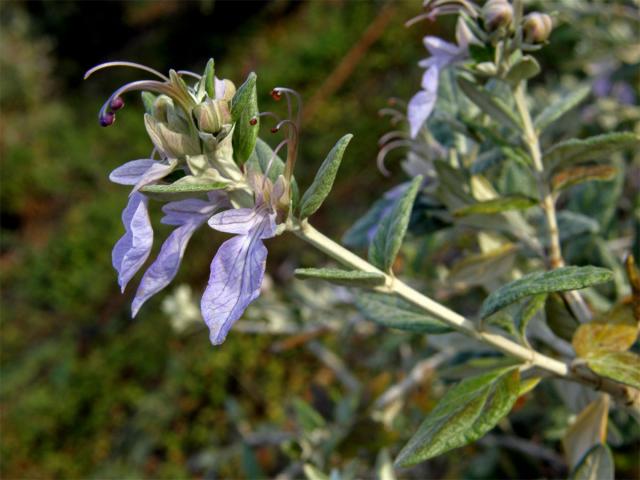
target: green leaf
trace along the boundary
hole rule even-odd
[[[547,106],[534,120],[534,126],[538,132],[542,132],[554,122],[581,103],[589,94],[591,90],[591,86],[587,85],[578,88],[578,89],[567,95],[563,95],[559,100]]]
[[[529,322],[539,310],[543,308],[546,302],[547,296],[546,292],[541,294],[536,295],[529,299],[520,306],[514,317],[514,324],[520,338],[527,344],[528,343],[526,336],[526,329]]]
[[[370,292],[360,292],[355,297],[355,303],[358,308],[367,319],[385,327],[398,329],[416,333],[440,334],[450,332],[452,329],[440,321],[426,314],[416,307],[393,295]]]
[[[231,115],[235,125],[233,136],[233,141],[234,159],[240,166],[248,160],[254,149],[256,144],[259,128],[258,110],[256,86],[257,75],[252,71],[245,82],[239,87],[234,96],[231,103]],[[251,125],[250,121],[255,118],[257,121],[256,125]]]
[[[527,80],[537,75],[540,71],[540,65],[534,57],[527,55],[521,58],[512,66],[507,74],[505,79],[510,85],[515,86],[523,80]]]
[[[587,166],[575,166],[564,169],[554,174],[551,180],[552,189],[556,192],[581,183],[589,181],[608,181],[614,178],[618,171],[616,167],[608,165],[591,165]]]
[[[570,468],[576,467],[581,461],[589,450],[595,445],[605,443],[607,435],[608,416],[610,405],[610,401],[608,395],[598,395],[596,399],[589,403],[579,414],[571,424],[562,438],[562,445]]]
[[[579,324],[578,320],[573,315],[564,298],[560,294],[552,293],[548,295],[545,305],[545,311],[546,323],[555,335],[570,342]]]
[[[300,218],[303,219],[308,217],[317,211],[330,192],[331,190],[345,150],[353,136],[352,134],[347,134],[340,139],[329,153],[317,172],[313,182],[303,196],[300,203]]]
[[[330,480],[330,477],[322,472],[310,463],[303,464],[303,471],[307,480]]]
[[[326,422],[322,415],[310,405],[302,399],[295,397],[292,401],[292,405],[295,411],[297,420],[302,428],[306,433],[310,433],[315,430],[323,428],[326,426]]]
[[[149,92],[143,91],[141,94],[141,96],[145,111],[148,115],[153,113],[153,108],[156,97],[155,95]]]
[[[202,78],[204,89],[206,93],[209,98],[215,98],[215,79],[214,75],[215,71],[214,66],[214,58],[209,59],[205,68],[204,74]]]
[[[640,389],[640,357],[636,354],[632,352],[608,351],[603,350],[590,355],[586,360],[589,368],[598,374],[616,381],[624,383]]]
[[[517,249],[514,244],[505,244],[505,245],[487,252],[468,256],[455,264],[451,269],[447,278],[449,283],[465,287],[480,285],[484,285],[501,277],[512,269],[516,254]]]
[[[613,275],[610,270],[598,267],[590,266],[579,267],[575,266],[568,266],[548,271],[531,273],[501,287],[489,295],[483,303],[480,314],[483,319],[512,303],[524,297],[545,293],[581,289],[593,285],[610,281]]]
[[[475,214],[494,214],[506,211],[517,210],[524,210],[532,207],[538,204],[538,201],[532,198],[520,195],[510,195],[480,202],[457,209],[452,213],[456,217],[460,217]]]
[[[303,268],[301,269],[296,269],[294,273],[297,278],[304,279],[318,279],[349,286],[364,286],[368,287],[384,285],[386,277],[382,274],[374,272],[366,272],[354,270],[347,270],[328,268]]]
[[[640,148],[640,135],[630,132],[617,132],[594,136],[584,139],[571,139],[556,144],[546,151],[544,155],[545,163],[550,166],[549,170],[553,170],[573,164],[603,159],[607,159],[614,153],[624,150],[636,148]]]
[[[615,468],[613,458],[610,450],[607,445],[599,444],[591,448],[586,454],[570,475],[570,480],[614,480],[615,476]]]
[[[369,246],[369,237],[370,233],[379,223],[381,218],[384,214],[385,210],[393,204],[393,199],[383,197],[375,202],[367,212],[352,225],[342,238],[342,242],[346,245],[354,248],[365,247]]]
[[[401,246],[408,226],[414,202],[418,192],[422,183],[422,176],[417,176],[412,181],[410,185],[404,193],[396,201],[391,211],[383,217],[369,248],[369,258],[370,262],[384,271],[390,271]]]
[[[499,420],[508,414],[518,396],[519,388],[519,371],[517,367],[497,370],[479,376],[468,378],[451,388],[428,415],[416,433],[399,454],[395,464],[405,467],[416,464],[450,450],[470,443],[480,438],[493,428]]]
[[[521,129],[519,121],[511,109],[504,104],[500,99],[492,95],[487,90],[464,78],[458,77],[458,84],[468,98],[480,108],[485,113],[498,122],[506,126],[519,131]]]
[[[145,193],[162,194],[198,193],[206,192],[223,189],[228,186],[228,183],[206,181],[202,183],[196,183],[178,182],[173,184],[163,185],[163,184],[147,185],[140,190]]]

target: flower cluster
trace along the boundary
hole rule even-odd
[[[133,67],[152,73],[160,79],[132,82],[116,90],[105,103],[99,114],[100,125],[108,126],[114,123],[117,111],[124,106],[122,95],[128,91],[141,90],[147,112],[144,117],[147,132],[154,146],[150,157],[131,161],[115,169],[110,175],[111,182],[132,186],[128,203],[121,216],[125,232],[113,249],[112,258],[122,292],[151,254],[154,233],[149,216],[149,199],[163,201],[161,222],[176,227],[162,245],[159,253],[143,275],[132,303],[132,316],[136,314],[146,301],[168,285],[175,277],[190,239],[196,230],[205,224],[218,231],[235,235],[220,246],[211,263],[210,277],[201,301],[201,310],[213,344],[222,343],[231,327],[251,302],[258,297],[264,276],[267,250],[263,242],[281,232],[290,212],[292,173],[298,123],[295,119],[282,121],[272,130],[277,131],[284,125],[289,126],[289,137],[279,147],[287,146],[290,159],[285,169],[275,151],[266,162],[257,158],[254,149],[257,139],[258,118],[254,74],[237,90],[232,81],[215,78],[212,59],[202,76],[186,71],[171,71],[168,77],[148,67],[128,62],[111,62],[99,65],[88,71],[85,78],[101,69],[120,66]],[[278,98],[284,93],[289,101],[290,89],[274,89],[274,97]],[[186,84],[189,79],[196,80],[193,85]]]

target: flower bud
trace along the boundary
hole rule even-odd
[[[208,133],[217,133],[222,129],[223,125],[231,122],[230,113],[227,106],[227,102],[209,99],[193,108],[193,112],[194,118],[199,130]]]
[[[507,27],[511,24],[513,16],[513,9],[507,0],[488,0],[482,8],[482,16],[486,30],[489,32],[493,32],[502,27]]]
[[[222,96],[222,98],[218,98],[218,100],[224,100],[228,102],[230,102],[235,94],[236,92],[236,88],[234,84],[231,80],[225,79],[221,80],[224,84],[224,92]]]
[[[527,43],[541,43],[547,40],[551,33],[553,26],[551,17],[549,15],[537,12],[533,12],[525,16],[523,22],[523,26],[524,38]]]
[[[168,110],[173,108],[173,101],[169,96],[165,95],[159,95],[155,100],[153,104],[152,115],[158,120],[166,123],[168,120]]]

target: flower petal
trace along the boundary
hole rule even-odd
[[[423,124],[428,118],[432,112],[437,99],[438,81],[439,70],[433,66],[425,72],[422,81],[423,90],[418,92],[409,102],[407,113],[411,132],[411,137],[415,138]]]
[[[223,99],[225,95],[226,88],[226,84],[224,80],[221,80],[216,77],[214,77],[214,82],[215,98],[218,99]]]
[[[262,218],[258,210],[251,208],[241,208],[237,209],[232,209],[221,212],[215,215],[209,219],[208,223],[210,227],[221,232],[231,233],[245,235],[249,233],[253,229],[261,222]]]
[[[208,201],[197,199],[188,199],[166,203],[162,208],[165,215],[161,220],[163,224],[180,226],[193,221],[203,223],[218,209],[228,205],[226,198],[222,191],[219,195],[214,195],[210,196]]]
[[[199,223],[194,221],[186,223],[172,232],[162,245],[161,250],[156,259],[147,270],[142,278],[134,299],[132,303],[132,317],[135,317],[142,305],[151,297],[167,286],[173,279],[177,273],[187,245],[194,232],[204,223],[204,219]]]
[[[133,188],[132,193],[137,191],[143,187],[155,181],[163,178],[174,170],[179,162],[174,158],[168,158],[167,163],[163,162],[154,162],[149,168],[140,178]]]
[[[149,168],[156,162],[152,159],[140,159],[136,160],[130,161],[116,168],[110,173],[109,178],[113,183],[124,185],[135,185]]]
[[[125,229],[125,233],[117,242],[112,252],[112,263],[118,274],[118,282],[123,292],[126,285],[147,260],[153,243],[153,232],[147,209],[147,199],[143,194],[135,193],[130,197],[129,202],[122,215],[122,219]]]

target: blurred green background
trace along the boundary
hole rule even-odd
[[[422,72],[415,64],[426,55],[421,39],[426,33],[451,35],[452,22],[423,23],[407,29],[402,24],[420,11],[421,1],[280,0],[266,1],[5,1],[0,2],[0,220],[1,342],[0,421],[0,477],[5,478],[221,478],[302,478],[301,459],[321,458],[325,470],[371,472],[382,447],[396,453],[443,389],[429,379],[408,399],[404,416],[391,411],[394,422],[372,415],[368,405],[411,368],[423,344],[415,336],[394,332],[361,334],[351,323],[352,310],[332,307],[337,295],[328,288],[302,287],[291,279],[293,267],[321,265],[325,259],[290,235],[270,242],[267,269],[273,285],[246,314],[249,322],[273,324],[274,317],[339,325],[335,328],[303,336],[262,335],[235,328],[221,347],[213,348],[201,322],[183,330],[171,312],[188,284],[197,300],[208,278],[210,260],[222,236],[204,227],[191,242],[176,281],[146,305],[134,321],[128,314],[133,288],[121,296],[111,264],[111,248],[123,232],[120,216],[128,191],[107,181],[109,171],[128,160],[147,157],[152,146],[143,127],[140,97],[129,95],[114,127],[100,128],[96,112],[113,89],[141,75],[121,68],[99,73],[84,83],[83,72],[100,61],[133,60],[165,72],[170,68],[201,71],[210,56],[216,59],[216,74],[240,84],[250,71],[257,71],[261,110],[282,109],[268,94],[275,85],[298,89],[307,103],[296,177],[305,186],[335,141],[348,131],[354,134],[333,192],[313,220],[316,227],[336,239],[383,193],[403,178],[392,154],[387,165],[395,176],[385,179],[375,167],[378,137],[392,128],[378,113],[392,96],[407,99],[417,90]],[[466,447],[411,471],[412,478],[557,478],[565,473],[558,445],[569,414],[552,395],[538,402],[519,401],[507,431],[550,447],[540,461],[520,452],[504,454],[495,440]],[[536,81],[536,96],[544,98],[550,86],[585,78],[583,55],[576,46],[605,45],[604,51],[587,50],[594,55],[609,56],[609,43],[625,51],[629,31],[620,37],[594,9],[588,36],[571,23],[555,30],[555,45],[537,55],[548,72]],[[615,450],[618,473],[637,475],[637,440]],[[615,128],[620,115],[617,104],[609,117],[596,114],[601,128]],[[351,373],[345,373],[326,352],[338,351]],[[334,438],[310,438],[327,425],[338,433]],[[154,222],[158,240],[169,230]],[[267,129],[262,136],[275,145]],[[637,79],[638,62],[630,74]],[[625,430],[618,438],[632,438]]]

